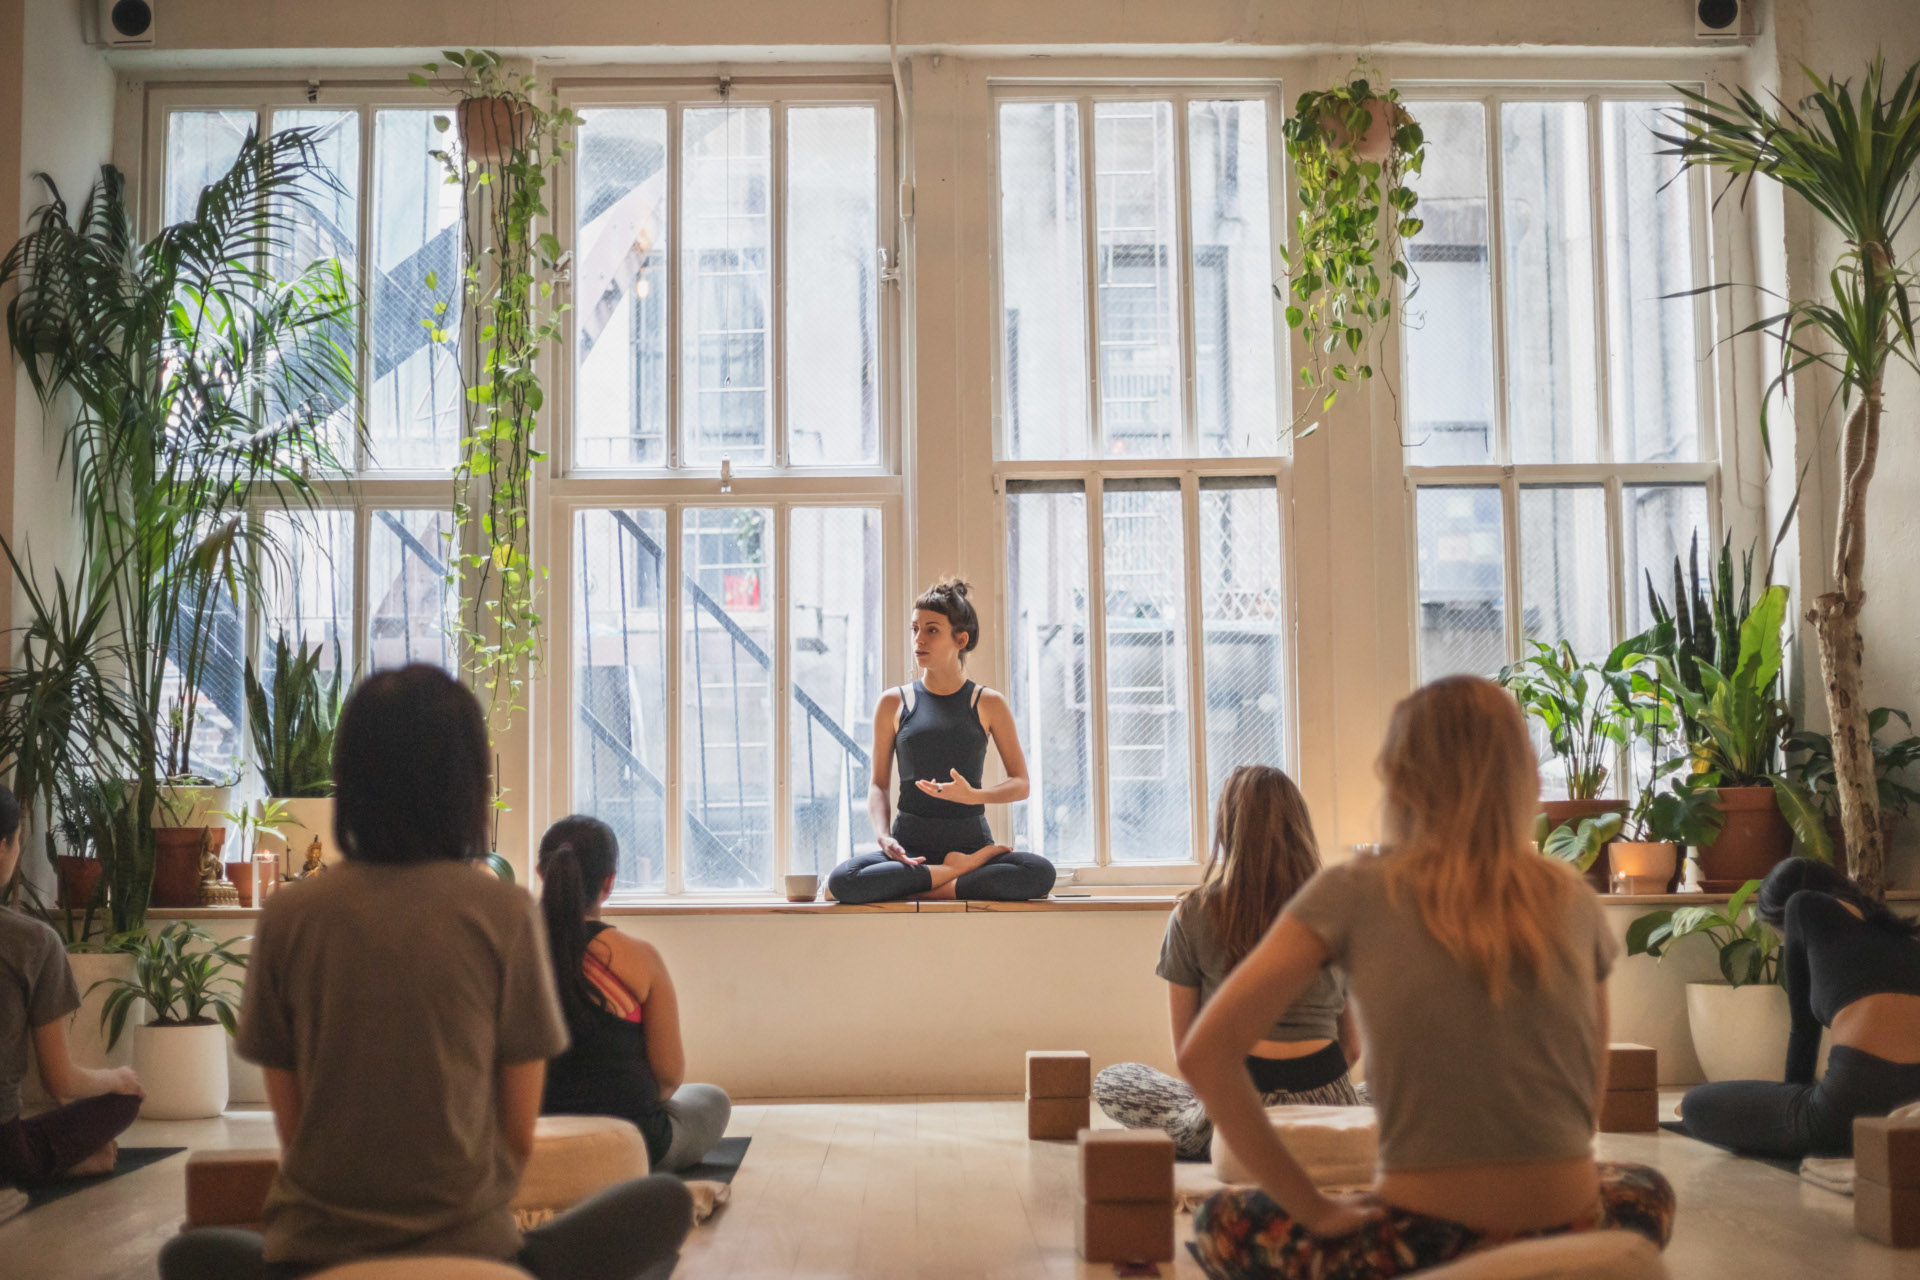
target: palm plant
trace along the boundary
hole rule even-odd
[[[1840,446],[1841,487],[1830,581],[1807,614],[1816,631],[1833,737],[1836,786],[1852,876],[1871,894],[1883,892],[1885,852],[1880,828],[1868,707],[1863,694],[1860,613],[1863,606],[1867,495],[1879,452],[1885,375],[1897,363],[1920,372],[1914,325],[1915,269],[1895,256],[1895,239],[1920,202],[1920,65],[1889,87],[1883,59],[1874,59],[1857,93],[1850,82],[1809,75],[1814,91],[1798,104],[1766,103],[1749,91],[1734,87],[1727,103],[1681,88],[1687,102],[1671,119],[1675,132],[1656,134],[1685,165],[1721,169],[1749,186],[1755,173],[1770,177],[1807,203],[1836,230],[1845,245],[1829,276],[1832,299],[1789,299],[1780,313],[1757,321],[1746,330],[1777,330],[1785,357],[1768,393],[1806,369],[1823,368],[1838,376],[1838,400],[1848,414]]]
[[[192,217],[139,244],[133,236],[122,174],[107,165],[75,217],[52,182],[25,235],[0,262],[0,284],[18,288],[7,309],[8,338],[60,437],[59,464],[71,482],[91,599],[104,601],[95,656],[117,679],[127,718],[116,728],[132,780],[133,848],[110,867],[114,932],[140,927],[150,886],[153,846],[145,827],[165,780],[194,772],[201,691],[221,630],[290,536],[254,514],[260,504],[311,505],[313,472],[338,469],[335,446],[355,430],[352,357],[341,336],[350,330],[355,296],[337,259],[289,270],[284,262],[316,183],[333,183],[310,130],[247,137],[232,168],[203,191]]]
[[[332,746],[343,701],[343,681],[339,674],[339,646],[334,646],[334,675],[324,674],[320,669],[326,646],[295,650],[284,632],[276,638],[270,688],[262,685],[250,660],[244,670],[247,707],[256,760],[269,797],[286,798],[321,797],[332,793]]]

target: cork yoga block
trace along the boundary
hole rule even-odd
[[[1920,1188],[1920,1118],[1857,1117],[1854,1122],[1853,1137],[1856,1178],[1869,1180],[1891,1189]]]
[[[1658,1085],[1657,1051],[1650,1047],[1629,1043],[1611,1043],[1609,1047],[1609,1064],[1607,1087],[1610,1091],[1627,1091],[1654,1090]]]
[[[1077,1196],[1073,1205],[1076,1249],[1082,1258],[1091,1263],[1170,1262],[1174,1259],[1175,1211],[1171,1196],[1164,1200],[1148,1202],[1094,1202]]]
[[[1857,1234],[1896,1248],[1920,1247],[1920,1187],[1891,1187],[1860,1175],[1857,1155],[1854,1188],[1854,1223]]]
[[[1598,1131],[1608,1133],[1653,1132],[1658,1131],[1658,1093],[1652,1089],[1637,1090],[1610,1090],[1602,1096],[1597,1123]]]
[[[1026,1098],[1029,1139],[1074,1139],[1082,1129],[1087,1128],[1090,1120],[1090,1100],[1086,1097],[1030,1097]]]
[[[1026,1055],[1027,1095],[1032,1098],[1086,1098],[1091,1096],[1091,1068],[1089,1055],[1082,1051],[1029,1051]]]
[[[1081,1196],[1088,1202],[1148,1202],[1171,1201],[1174,1193],[1175,1147],[1170,1137],[1160,1130],[1086,1129],[1078,1133]]]
[[[197,1150],[190,1154],[186,1167],[187,1227],[246,1226],[261,1223],[268,1191],[279,1169],[280,1153],[277,1148],[255,1149]]]

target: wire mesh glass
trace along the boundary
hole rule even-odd
[[[1599,661],[1612,646],[1611,599],[1605,490],[1596,486],[1523,486],[1519,492],[1519,534],[1521,565],[1521,631],[1523,638],[1553,644],[1567,640],[1582,660]]]
[[[231,169],[247,133],[258,125],[257,114],[250,110],[180,110],[167,113],[167,126],[163,216],[168,226],[192,218],[201,192]]]
[[[1196,425],[1201,453],[1206,456],[1268,456],[1278,451],[1278,405],[1275,362],[1272,230],[1270,213],[1268,112],[1265,100],[1188,102],[1189,213],[1194,320]]]
[[[1199,536],[1209,816],[1222,784],[1235,768],[1249,764],[1286,765],[1284,679],[1286,657],[1285,580],[1278,491],[1272,477],[1202,481],[1199,493]]]
[[[365,669],[371,671],[419,662],[455,670],[456,655],[449,629],[457,596],[448,580],[453,524],[449,511],[428,509],[375,509],[369,513],[367,556],[367,609]]]
[[[1492,486],[1424,486],[1417,490],[1419,647],[1420,674],[1423,682],[1458,672],[1491,676],[1509,660],[1505,628],[1504,552],[1500,490]]]
[[[684,169],[681,209],[680,409],[686,460],[696,465],[717,465],[726,457],[736,465],[771,463],[773,399],[769,325],[772,312],[771,264],[771,113],[767,107],[690,108],[682,113],[681,153]]]
[[[269,687],[277,638],[284,635],[295,653],[320,649],[319,668],[324,674],[343,669],[350,676],[359,663],[353,624],[354,570],[354,514],[350,509],[316,509],[267,512],[264,517],[270,539],[279,552],[260,569],[264,587],[257,670]]]
[[[1003,449],[1015,459],[1079,458],[1087,453],[1088,403],[1086,262],[1079,114],[1074,102],[1009,102],[999,109],[1000,255],[1004,365]]]
[[[278,212],[289,224],[282,243],[276,246],[271,265],[277,278],[291,281],[315,262],[337,259],[348,288],[357,288],[359,280],[359,232],[361,117],[357,110],[304,108],[275,110],[272,118],[275,134],[297,129],[311,132],[321,171],[308,173],[296,188],[298,195],[283,202]],[[335,397],[323,431],[332,453],[346,468],[354,466],[353,406]],[[326,334],[357,371],[359,363],[356,317],[350,307],[338,320],[326,326]],[[269,411],[284,411],[305,406],[275,405]]]
[[[858,465],[879,459],[878,385],[879,361],[877,155],[875,111],[869,106],[792,107],[787,110],[786,224],[784,264],[786,406],[789,459],[794,465]]]
[[[1175,213],[1175,143],[1171,102],[1126,101],[1094,103],[1094,136],[1099,369],[1104,450],[1108,456],[1170,456],[1182,450],[1180,278]]]
[[[1686,564],[1697,534],[1702,591],[1706,590],[1719,550],[1711,535],[1704,484],[1626,486],[1623,491],[1625,559],[1629,577],[1625,585],[1629,634],[1639,634],[1654,623],[1647,595],[1650,585],[1669,609],[1675,602],[1675,559]]]

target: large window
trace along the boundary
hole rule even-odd
[[[1622,96],[1420,97],[1408,104],[1428,134],[1428,161],[1417,182],[1425,228],[1407,247],[1418,282],[1404,333],[1406,456],[1415,507],[1418,663],[1423,680],[1454,672],[1490,674],[1522,652],[1525,640],[1570,641],[1582,658],[1597,660],[1617,641],[1648,626],[1647,579],[1668,594],[1672,559],[1710,531],[1716,482],[1707,307],[1688,292],[1709,279],[1701,185],[1660,150],[1652,130],[1676,102]]]
[[[1272,279],[1274,119],[1268,93],[1266,91],[1008,92],[997,99],[999,339],[998,442],[1008,548],[1008,682],[1032,776],[1032,795],[1014,808],[1014,842],[1066,866],[1192,864],[1205,846],[1212,796],[1234,765],[1285,762],[1289,669],[1282,528],[1287,464],[1280,450]]]

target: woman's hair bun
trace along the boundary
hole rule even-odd
[[[945,591],[952,595],[965,600],[970,594],[970,584],[964,580],[956,578],[948,578],[936,584],[935,589]]]

